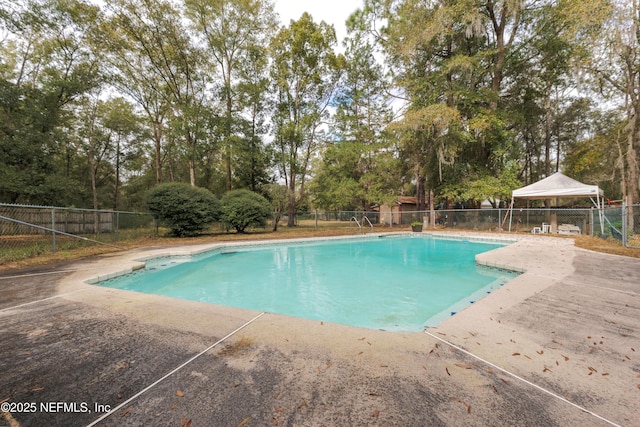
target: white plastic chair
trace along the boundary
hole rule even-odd
[[[542,233],[549,233],[550,231],[550,224],[544,223],[542,223]]]

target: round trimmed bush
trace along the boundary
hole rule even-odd
[[[222,206],[220,220],[226,225],[235,229],[239,233],[244,233],[247,226],[257,226],[262,227],[266,226],[267,219],[272,215],[270,202],[262,196],[249,190],[240,189],[227,192],[221,199]]]
[[[171,233],[179,237],[192,236],[204,230],[219,218],[220,206],[219,202],[213,194],[206,189],[192,186],[185,183],[168,183],[158,185],[147,192],[146,203],[153,216],[171,229]]]

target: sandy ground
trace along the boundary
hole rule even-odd
[[[84,282],[141,267],[140,259],[162,254],[204,250],[208,247],[140,249],[67,264],[5,272],[0,277],[0,400],[9,412],[0,413],[0,426],[112,426],[229,426],[349,426],[353,425],[408,426],[571,426],[640,425],[640,260],[575,249],[572,240],[526,235],[511,245],[477,256],[477,263],[526,272],[496,291],[433,328],[421,333],[402,333],[371,330],[93,286]]]

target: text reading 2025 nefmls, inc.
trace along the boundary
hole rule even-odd
[[[0,412],[21,413],[34,413],[38,412],[47,413],[105,413],[111,410],[110,405],[96,403],[80,402],[63,402],[59,401],[37,402],[15,402],[5,401],[0,404]]]

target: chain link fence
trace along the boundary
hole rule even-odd
[[[113,246],[117,246],[117,241],[157,234],[157,229],[153,218],[150,214],[144,213],[52,207],[6,204],[0,204],[0,263],[10,262],[51,252],[62,251],[99,244]]]
[[[393,229],[410,229],[418,223],[423,230],[448,229],[496,232],[546,233],[572,235],[585,235],[617,240],[627,247],[640,248],[640,205],[610,207],[603,209],[512,209],[463,209],[424,211],[401,210],[382,212],[343,211],[329,212],[316,211],[296,214],[295,224],[301,228],[326,229],[343,229],[354,234]],[[104,244],[116,246],[119,241],[157,235],[158,227],[151,214],[146,213],[5,204],[0,204],[0,264],[46,253],[73,249],[91,245]],[[211,229],[218,228],[217,232],[224,232],[223,226],[216,224]],[[285,217],[280,222],[285,227],[289,218]]]
[[[607,239],[615,239],[621,242],[624,246],[640,248],[640,205],[609,207],[603,209],[587,208],[581,209],[537,208],[533,209],[515,208],[511,212],[508,208],[485,209],[461,209],[426,211],[404,211],[374,212],[349,211],[327,212],[318,211],[296,214],[296,225],[305,227],[324,228],[340,227],[361,233],[391,228],[406,229],[417,223],[421,225],[423,230],[438,229],[451,229],[493,232],[522,232],[538,234],[585,235]],[[283,218],[283,225],[287,223],[287,218]]]

